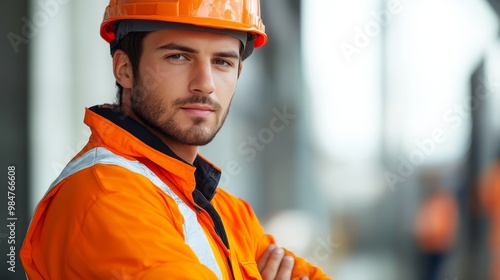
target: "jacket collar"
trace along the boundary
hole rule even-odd
[[[126,154],[139,160],[144,159],[150,161],[159,166],[165,171],[174,175],[179,179],[185,182],[182,190],[189,199],[191,199],[191,193],[196,189],[202,193],[209,202],[215,194],[221,175],[220,169],[199,155],[196,158],[192,165],[182,159],[178,156],[166,145],[157,137],[135,120],[125,115],[115,107],[108,105],[98,105],[89,108],[86,115],[85,122],[92,128],[94,133],[98,133],[101,139],[105,144],[116,148],[120,153],[125,152]],[[91,119],[91,113],[95,113],[118,127],[108,125],[103,129],[95,129],[92,124],[96,124]]]

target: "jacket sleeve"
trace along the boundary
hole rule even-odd
[[[290,255],[294,257],[295,261],[294,267],[292,275],[292,279],[299,279],[304,276],[308,276],[312,280],[332,280],[332,278],[325,274],[322,269],[318,267],[313,265],[303,258],[297,256],[291,252],[285,249],[286,255]]]
[[[136,176],[132,178],[119,178],[120,172],[117,177],[110,174],[104,179],[92,183],[99,184],[104,195],[99,195],[87,209],[84,214],[78,234],[69,245],[65,267],[67,279],[101,279],[105,280],[114,279],[217,279],[216,275],[208,268],[199,262],[198,258],[189,246],[184,241],[183,232],[182,217],[175,206],[169,209],[169,205],[176,205],[172,198],[158,194],[162,191],[152,186],[147,179]],[[112,174],[114,168],[108,168],[107,172]]]
[[[70,270],[75,271],[84,279],[164,279],[167,275],[173,279],[218,279],[213,272],[199,262],[195,254],[186,244],[183,237],[173,225],[171,221],[151,205],[136,197],[129,196],[123,193],[116,193],[102,198],[96,202],[87,214],[86,220],[81,229],[82,233],[75,241],[69,254],[68,263]]]
[[[265,233],[262,226],[259,221],[257,217],[248,203],[242,200],[247,213],[248,213],[248,218],[250,222],[248,225],[251,229],[254,236],[255,244],[256,248],[256,257],[255,261],[257,262],[260,257],[264,254],[269,245],[273,244],[280,245],[276,243],[274,237]],[[286,253],[284,254],[288,255],[293,256],[295,260],[294,268],[292,272],[292,279],[294,280],[304,276],[308,276],[310,280],[328,280],[332,278],[327,275],[318,267],[313,265],[303,258],[296,255],[285,248]]]

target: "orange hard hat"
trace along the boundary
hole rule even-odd
[[[108,42],[112,42],[115,38],[114,22],[121,20],[145,20],[177,23],[186,24],[216,29],[225,29],[237,31],[247,32],[253,35],[253,43],[255,48],[262,46],[267,42],[267,36],[265,32],[265,28],[260,16],[260,0],[111,0],[105,11],[103,21],[100,28],[100,35]]]

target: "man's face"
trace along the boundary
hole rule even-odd
[[[180,30],[165,30],[149,33],[143,41],[143,51],[140,59],[138,72],[140,77],[134,77],[134,84],[132,90],[132,110],[139,119],[170,142],[177,144],[200,146],[210,142],[222,126],[229,110],[230,105],[237,83],[240,68],[239,51],[241,42],[230,36],[207,32]]]

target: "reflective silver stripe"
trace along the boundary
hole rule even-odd
[[[195,253],[201,262],[208,267],[217,275],[219,279],[222,279],[222,274],[206,235],[198,222],[196,214],[193,210],[186,205],[184,201],[177,196],[161,179],[143,164],[137,161],[132,161],[117,155],[104,148],[99,147],[88,151],[80,157],[71,162],[65,167],[60,175],[51,185],[47,193],[64,179],[82,170],[90,167],[96,164],[114,165],[122,167],[130,171],[144,176],[150,180],[153,184],[160,188],[175,201],[184,219],[184,225],[183,223],[185,241]]]

